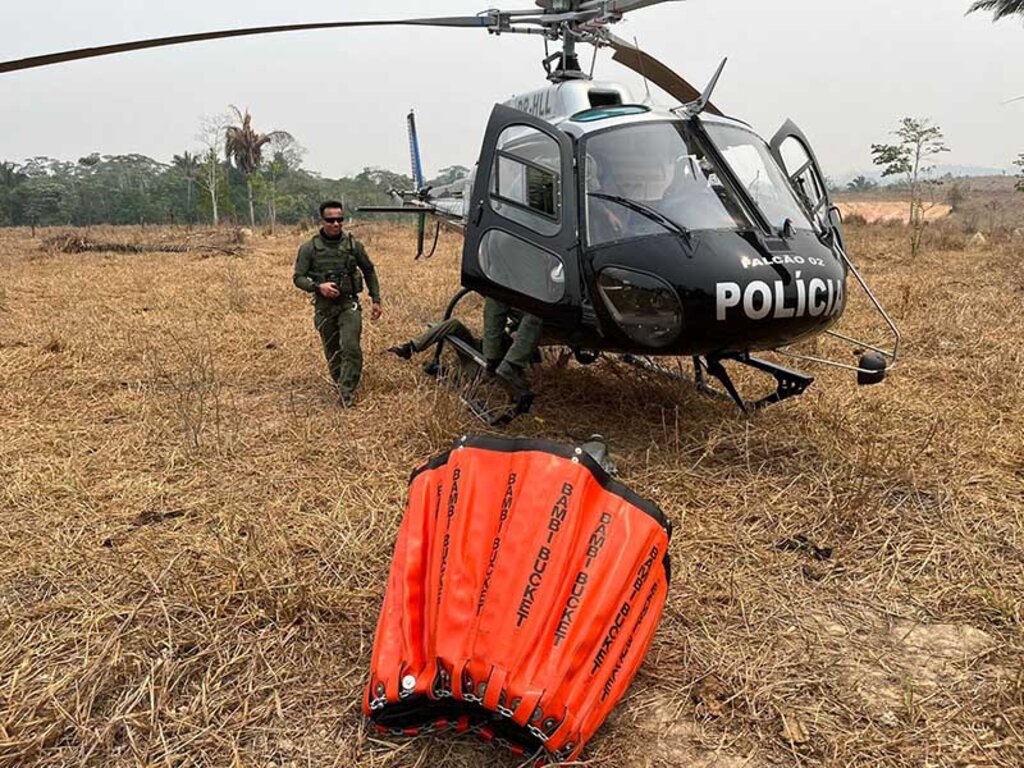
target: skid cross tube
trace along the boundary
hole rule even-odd
[[[802,394],[815,378],[795,370],[784,367],[746,353],[717,356],[708,356],[703,363],[704,368],[723,385],[731,398],[744,413],[751,413],[774,403]],[[771,375],[776,379],[776,391],[751,403],[746,400],[740,395],[721,361],[730,360]],[[698,386],[705,391],[711,388],[702,376],[698,375]],[[699,358],[695,358],[696,369],[699,375],[702,367]]]

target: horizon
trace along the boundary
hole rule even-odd
[[[435,29],[368,29],[355,32],[285,34],[130,53],[0,76],[0,99],[17,118],[0,124],[0,153],[10,159],[38,156],[81,157],[93,151],[165,157],[194,148],[200,117],[221,112],[232,103],[251,110],[257,130],[288,129],[307,150],[308,163],[330,177],[351,176],[365,167],[407,168],[404,115],[411,106],[418,114],[425,168],[433,172],[456,163],[472,167],[491,105],[543,84],[539,64],[544,50],[533,37]],[[730,59],[715,95],[716,102],[767,138],[790,116],[810,138],[827,174],[837,179],[870,167],[870,144],[889,142],[901,117],[930,117],[945,133],[951,165],[1006,168],[1024,148],[1020,135],[1024,101],[1003,103],[1024,92],[1023,28],[1012,21],[993,23],[989,13],[966,14],[967,0],[908,0],[898,5],[877,0],[825,10],[812,0],[781,0],[771,6],[743,0],[726,16],[722,4],[692,0],[647,8],[631,14],[615,29],[702,88],[724,55]],[[9,58],[138,38],[238,26],[235,9],[184,0],[172,9],[131,7],[118,0],[96,0],[85,15],[72,0],[56,0],[46,5],[5,10],[0,39]],[[423,16],[423,4],[402,0],[373,4],[358,0],[346,4],[344,18]],[[312,21],[303,11],[255,0],[246,7],[246,25]],[[614,63],[604,50],[597,55],[597,77],[624,83],[636,95],[645,93],[642,78]],[[431,4],[430,13],[475,13],[481,4],[467,0]],[[75,18],[75,25],[51,24],[50,18]],[[585,45],[581,57],[588,66],[592,49]]]

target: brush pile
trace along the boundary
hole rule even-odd
[[[132,254],[153,253],[191,253],[237,255],[242,252],[242,246],[251,239],[252,231],[243,228],[226,235],[220,232],[185,233],[177,242],[156,242],[150,241],[136,242],[134,236],[126,240],[123,234],[116,240],[97,240],[86,231],[64,231],[46,236],[41,240],[40,247],[45,253],[128,253]]]

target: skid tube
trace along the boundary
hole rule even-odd
[[[813,381],[813,377],[794,370],[745,353],[724,355],[693,356],[694,382],[700,392],[717,397],[728,397],[745,413],[750,413],[786,399],[802,394]],[[726,359],[771,375],[776,379],[776,391],[753,402],[744,399],[737,389],[723,363]],[[649,358],[630,354],[622,354],[621,359],[630,365],[678,380],[689,380],[685,376],[662,365]],[[711,384],[707,376],[715,378],[725,388],[724,392]]]
[[[487,371],[485,359],[479,349],[458,336],[448,335],[438,342],[431,361],[424,366],[425,370],[436,378],[447,381],[457,392],[462,403],[479,419],[487,425],[493,427],[504,426],[520,415],[530,410],[534,396],[532,392],[521,392],[499,376]],[[472,291],[462,287],[453,297],[446,308],[443,319],[447,320],[451,318],[458,303]],[[459,372],[455,374],[442,360],[442,356],[447,348],[455,355]],[[507,400],[493,406],[488,399],[497,395],[496,388],[503,394],[507,396]]]

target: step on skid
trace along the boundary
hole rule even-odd
[[[454,335],[448,335],[441,340],[433,358],[424,367],[425,371],[457,392],[462,403],[478,418],[490,427],[504,426],[518,416],[529,411],[533,401],[534,393],[521,390],[499,375],[488,371],[485,359],[480,351],[466,340]]]

